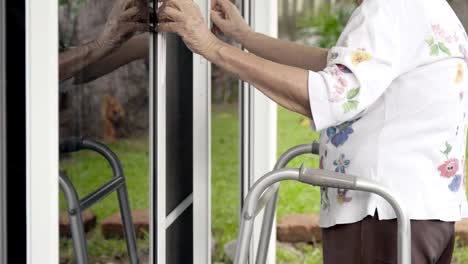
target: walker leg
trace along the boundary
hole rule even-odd
[[[137,247],[135,228],[133,224],[132,218],[126,186],[126,184],[122,184],[117,191],[122,221],[124,228],[124,234],[127,246],[130,262],[132,264],[137,264],[139,263]]]
[[[279,194],[279,186],[278,189],[275,193],[273,197],[269,200],[265,208],[259,241],[258,250],[256,261],[256,264],[265,264],[267,261],[269,246],[272,230],[276,212],[276,206]]]
[[[67,177],[60,172],[59,179],[59,183],[62,190],[65,196],[70,222],[70,226],[72,238],[77,264],[88,264],[88,259],[87,254],[85,233],[84,229],[84,225],[81,216],[81,212],[79,199],[75,189]]]
[[[276,206],[279,194],[279,190],[280,184],[278,183],[273,186],[269,188],[276,191],[270,199],[265,206],[263,220],[261,230],[257,256],[255,264],[265,264],[267,261],[271,235],[273,227],[275,217],[276,213]],[[288,150],[280,157],[275,165],[274,169],[281,169],[287,166],[290,161],[296,157],[305,154],[319,154],[319,144],[315,142],[311,144],[307,144],[299,145]]]
[[[239,234],[236,246],[236,253],[235,257],[234,264],[243,264],[247,263],[249,252],[250,243],[252,230],[253,230],[254,218],[248,219],[247,219],[243,217],[241,221],[241,224],[239,228]]]

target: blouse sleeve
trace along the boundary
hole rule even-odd
[[[374,0],[372,1],[365,1],[354,12],[338,41],[336,46],[330,49],[328,53],[327,66],[324,70],[317,72],[309,71],[308,87],[310,104],[313,119],[312,126],[318,131],[353,119],[365,113],[365,110],[375,102],[397,76],[399,57],[399,42],[395,20],[387,0]]]

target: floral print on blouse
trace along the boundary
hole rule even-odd
[[[468,37],[460,22],[446,1],[408,0],[373,0],[363,2],[354,12],[335,46],[329,50],[326,68],[317,72],[309,71],[309,98],[312,115],[312,128],[321,132],[320,168],[370,179],[394,191],[405,204],[411,219],[437,219],[445,221],[456,221],[468,216],[468,209],[465,192],[466,187],[465,156],[467,115],[468,103],[464,95],[468,85],[466,76],[468,59]],[[382,198],[374,194],[350,190],[322,187],[320,226],[325,227],[359,221],[378,210],[379,219],[394,219],[395,215],[391,206]]]

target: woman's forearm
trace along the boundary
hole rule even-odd
[[[279,63],[314,71],[320,71],[326,67],[327,56],[328,50],[326,49],[311,47],[270,37],[263,34],[254,32],[252,31],[246,35],[243,39],[239,40],[244,47],[251,52],[263,58]]]
[[[149,56],[149,33],[146,33],[135,36],[126,42],[119,48],[110,54],[103,58],[93,63],[86,67],[79,73],[75,76],[74,80],[74,84],[79,84],[86,83],[92,81],[117,69],[122,66],[127,64],[135,60],[142,59]]]
[[[290,110],[311,118],[308,95],[308,71],[301,68],[281,64],[261,58],[255,55],[244,52],[239,49],[221,42],[219,45],[212,49],[211,53],[206,55],[207,59],[228,71],[236,75],[241,79],[252,84],[263,93],[277,103]]]
[[[112,50],[108,48],[102,47],[95,41],[90,42],[75,48],[70,48],[70,49],[59,54],[59,77],[60,81],[62,81],[70,78],[90,64],[104,57],[109,54]]]

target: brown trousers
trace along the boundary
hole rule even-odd
[[[322,229],[323,249],[324,264],[397,264],[397,224],[396,220],[383,220],[379,221],[377,215],[373,216],[369,216],[357,223],[337,225],[329,228]],[[450,264],[455,242],[454,226],[454,222],[445,222],[434,220],[411,220],[412,250],[412,264]]]

